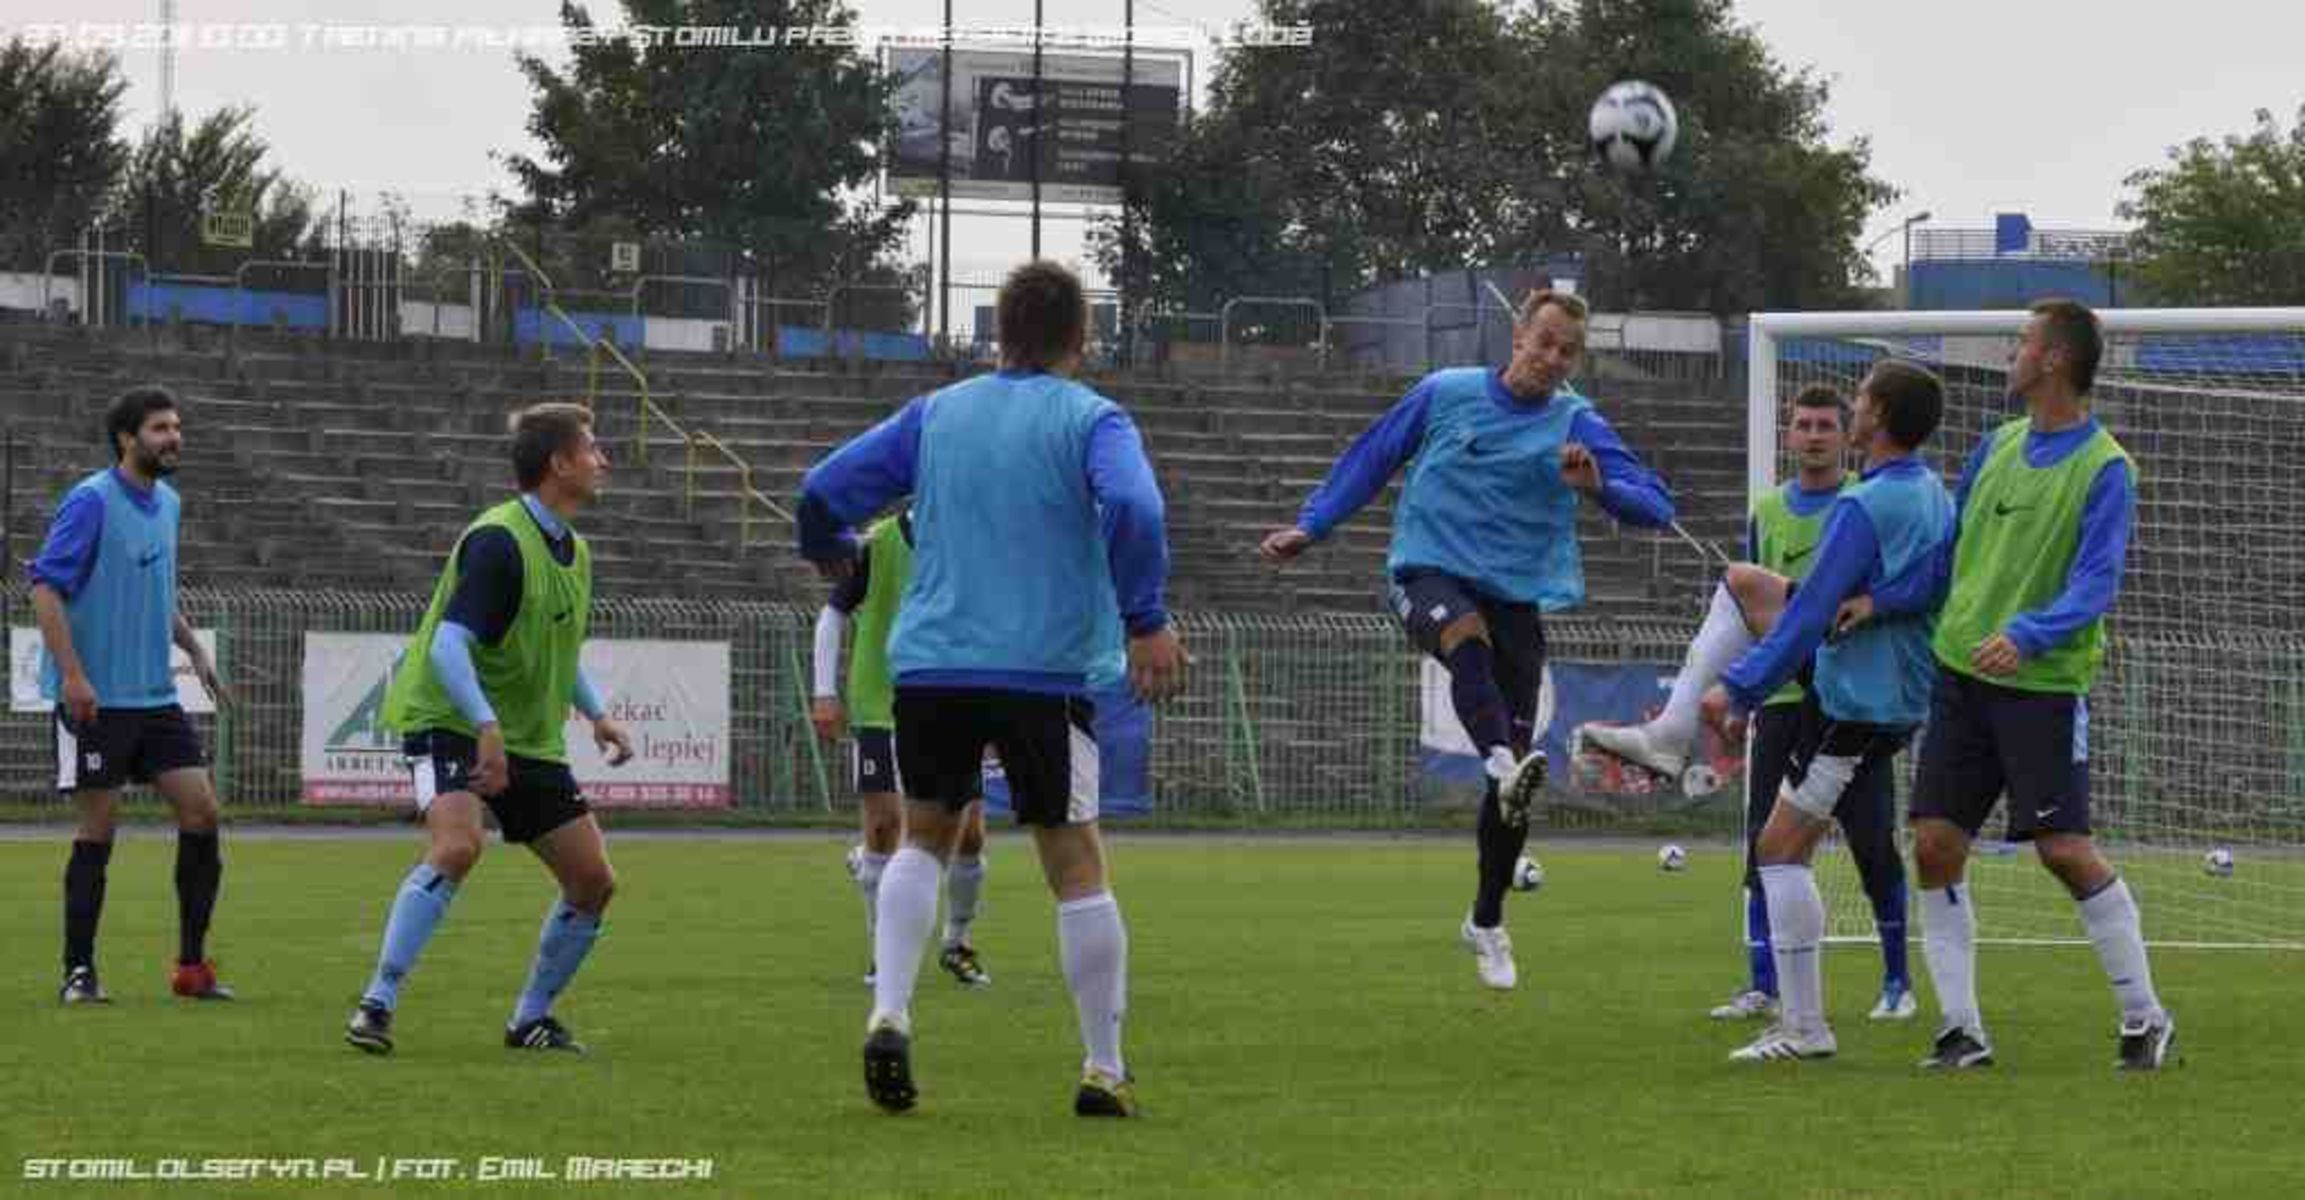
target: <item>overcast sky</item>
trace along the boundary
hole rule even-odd
[[[1996,211],[2027,211],[2040,226],[2111,227],[2127,173],[2160,162],[2166,147],[2196,135],[2244,131],[2261,106],[2290,121],[2305,98],[2305,4],[2276,0],[2202,0],[2126,15],[2118,7],[2029,3],[2013,0],[1736,0],[1740,19],[1756,24],[1782,62],[1812,68],[1832,82],[1831,137],[1871,139],[1876,171],[1907,194],[1874,219],[1874,232],[1893,232],[1902,216],[1929,209],[1937,226],[1987,226]],[[409,195],[421,214],[452,215],[457,197],[504,184],[489,152],[527,149],[528,92],[506,51],[481,49],[224,51],[189,48],[178,54],[177,106],[194,116],[231,102],[256,105],[259,127],[290,174],[327,190],[349,188],[357,198],[388,187]],[[179,22],[532,27],[555,23],[553,0],[400,0],[386,10],[369,0],[177,0]],[[0,30],[27,23],[156,22],[160,0],[10,0]],[[1249,0],[1137,0],[1139,25],[1224,27],[1256,10]],[[1023,250],[1021,223],[983,222],[966,237],[955,264],[992,272]],[[141,130],[157,106],[157,52],[127,51],[129,128]],[[932,25],[941,18],[941,0],[857,0],[861,20],[873,25]],[[956,0],[956,24],[985,25],[1030,22],[1031,0]],[[1070,0],[1048,6],[1063,22],[1120,24],[1120,0]],[[1077,221],[1046,225],[1045,248],[1060,255],[1077,252]],[[1892,235],[1875,255],[1887,267],[1901,246]],[[1196,53],[1195,76],[1205,80],[1210,52]],[[607,0],[590,5],[601,16],[618,10]]]

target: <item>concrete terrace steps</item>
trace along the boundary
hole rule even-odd
[[[18,341],[0,332],[0,400],[19,435],[19,478],[57,486],[88,468],[96,413],[125,380],[161,376],[179,387],[196,416],[186,466],[188,540],[227,582],[332,578],[422,588],[473,509],[507,493],[503,415],[536,399],[580,396],[587,382],[581,357],[562,352],[551,362],[469,347],[329,346],[267,336],[175,343],[48,336]],[[1289,520],[1345,448],[1414,381],[1363,377],[1281,382],[1144,373],[1087,379],[1131,408],[1169,496],[1176,604],[1250,610],[1378,612],[1396,483],[1313,554],[1277,574],[1254,555],[1258,539]],[[688,473],[683,446],[661,425],[648,429],[646,466],[638,451],[638,396],[620,372],[604,371],[595,412],[614,465],[602,506],[585,521],[603,586],[626,592],[820,598],[823,586],[790,553],[791,530],[780,521],[755,521],[751,546],[736,547],[740,471],[709,455]],[[754,487],[789,506],[802,473],[834,445],[894,412],[900,404],[971,371],[764,362],[713,355],[651,355],[652,399],[678,422],[711,432],[751,462]],[[1743,413],[1731,390],[1609,379],[1590,389],[1629,442],[1669,477],[1691,532],[1733,547],[1742,535]],[[1592,514],[1580,522],[1594,602],[1636,617],[1689,606],[1654,576],[1693,554],[1673,538],[1623,532]],[[60,466],[27,473],[25,444]]]

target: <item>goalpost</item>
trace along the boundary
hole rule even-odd
[[[2099,311],[2108,342],[2093,394],[2093,409],[2131,454],[2139,471],[2138,510],[2120,597],[2109,616],[2107,662],[2089,701],[2092,809],[2098,840],[2138,893],[2149,940],[2163,946],[2305,949],[2305,418],[2305,308]],[[1941,373],[1948,386],[1945,422],[1926,453],[1950,487],[1983,435],[2024,408],[2006,395],[2007,362],[2029,313],[2014,311],[1754,314],[1748,327],[1748,490],[1755,496],[1776,485],[1785,406],[1802,385],[1826,381],[1852,393],[1873,360],[1911,357]],[[1970,869],[1981,939],[2004,942],[2084,942],[2075,908],[2027,847],[2005,843],[1999,814],[1981,834]],[[1832,940],[1872,940],[1872,915],[1846,854],[1834,841],[1817,856]],[[2205,856],[2222,848],[2233,856],[2230,876],[2209,872]],[[1916,754],[1900,770],[1900,820]]]

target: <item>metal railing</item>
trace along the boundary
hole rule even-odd
[[[81,263],[81,318],[83,325],[106,326],[109,307],[109,275],[103,265],[113,260],[126,260],[138,265],[147,280],[151,274],[149,261],[140,252],[75,249],[52,251],[45,260],[42,279],[42,315],[45,320],[53,306],[52,290],[56,264],[62,259],[75,258]]]
[[[759,505],[772,517],[791,523],[793,515],[755,486],[752,466],[716,436],[687,429],[654,401],[648,374],[630,360],[612,340],[589,333],[560,307],[549,274],[518,246],[506,241],[504,245],[543,287],[543,310],[579,338],[587,347],[587,407],[598,408],[600,364],[604,356],[615,363],[633,383],[637,397],[634,440],[635,459],[643,466],[648,464],[652,424],[660,424],[684,445],[682,511],[684,518],[694,515],[700,452],[711,452],[738,472],[739,551],[750,546],[753,505]],[[541,344],[549,355],[549,339]],[[637,304],[638,284],[633,292]]]
[[[1325,327],[1326,317],[1324,308],[1318,300],[1308,297],[1274,296],[1251,296],[1233,297],[1224,302],[1219,311],[1219,363],[1229,362],[1232,343],[1233,314],[1242,305],[1254,305],[1286,309],[1309,309],[1314,316],[1316,325]]]

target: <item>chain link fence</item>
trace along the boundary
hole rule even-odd
[[[1374,613],[1291,616],[1182,613],[1177,624],[1196,660],[1187,693],[1157,710],[1152,723],[1150,770],[1154,819],[1276,827],[1376,827],[1417,825],[1458,817],[1472,796],[1431,783],[1421,767],[1419,661],[1388,616]],[[742,815],[768,823],[809,821],[852,810],[847,748],[815,740],[807,716],[814,611],[784,604],[607,598],[594,606],[593,637],[725,641],[731,646],[731,783]],[[220,665],[238,700],[226,713],[197,717],[226,803],[244,810],[298,805],[306,632],[408,633],[422,616],[423,597],[415,594],[191,590],[183,594],[183,609],[194,626],[216,631]],[[1690,631],[1582,618],[1550,622],[1547,642],[1556,661],[1675,662]],[[57,803],[49,715],[11,711],[0,715],[0,793],[18,802]],[[1556,824],[1599,831],[1671,813],[1657,807],[1589,809],[1557,803]],[[5,605],[14,625],[30,625],[29,603],[13,589]],[[1672,797],[1611,797],[1635,806],[1671,806]]]

